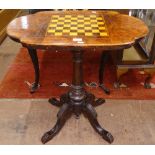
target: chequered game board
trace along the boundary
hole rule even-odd
[[[50,22],[47,29],[46,36],[76,36],[81,37],[79,36],[96,37],[106,37],[108,36],[108,32],[106,26],[104,18],[102,16],[98,16],[94,14],[90,14],[92,15],[52,15],[51,18]]]

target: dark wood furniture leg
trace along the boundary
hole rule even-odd
[[[101,57],[99,71],[99,86],[106,94],[110,94],[110,90],[109,89],[105,87],[104,82],[103,84],[104,74],[105,66],[109,57],[109,56],[108,52],[104,52],[103,50]]]
[[[100,125],[97,120],[97,114],[93,106],[101,105],[101,104],[105,103],[105,100],[100,98],[101,99],[95,99],[95,96],[85,91],[84,87],[83,76],[82,63],[83,57],[83,53],[82,49],[78,48],[77,48],[72,51],[73,55],[73,77],[71,89],[68,93],[61,96],[59,100],[52,98],[48,101],[52,104],[56,106],[61,106],[60,110],[57,115],[57,121],[54,127],[43,135],[41,139],[42,143],[44,144],[53,138],[61,129],[65,123],[66,121],[72,113],[75,114],[76,118],[80,118],[79,117],[82,112],[89,120],[94,129],[104,138],[107,142],[112,143],[114,139],[112,135],[107,131],[103,128]]]
[[[30,89],[30,93],[34,93],[40,86],[39,84],[39,80],[40,74],[39,76],[40,72],[39,74],[40,70],[39,72],[39,66],[37,53],[36,49],[30,48],[28,48],[28,51],[32,61],[34,67],[35,75],[35,80],[33,84],[32,82],[32,85]]]

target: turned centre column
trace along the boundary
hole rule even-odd
[[[71,89],[69,93],[69,95],[72,101],[77,102],[79,102],[83,100],[85,96],[85,91],[83,87],[84,86],[83,77],[83,61],[82,63],[83,59],[83,50],[79,48],[75,48],[77,49],[74,49],[71,51],[73,55],[73,73],[72,84]]]

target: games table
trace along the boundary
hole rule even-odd
[[[9,37],[16,41],[21,43],[25,47],[27,48],[32,59],[34,65],[36,76],[37,74],[33,87],[37,89],[39,80],[38,63],[36,49],[65,49],[67,53],[67,51],[71,51],[73,55],[73,70],[72,85],[70,90],[68,93],[61,95],[60,100],[54,98],[50,98],[49,101],[51,104],[56,106],[61,107],[57,115],[57,121],[55,125],[52,129],[45,133],[41,139],[42,143],[45,143],[52,139],[61,129],[67,120],[73,112],[77,119],[82,112],[87,118],[90,122],[92,126],[107,142],[112,143],[114,139],[110,132],[101,127],[97,120],[97,114],[94,107],[106,102],[104,99],[96,99],[94,95],[88,92],[84,89],[83,72],[82,64],[84,51],[91,49],[102,50],[106,52],[113,51],[113,52],[125,49],[130,47],[137,41],[138,41],[146,36],[148,32],[148,29],[144,23],[140,20],[134,17],[113,12],[109,11],[44,11],[46,12],[41,12],[31,15],[23,16],[15,19],[8,25],[7,29],[7,33]]]

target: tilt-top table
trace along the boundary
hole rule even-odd
[[[106,52],[113,51],[118,51],[127,48],[131,47],[136,41],[138,41],[146,36],[148,32],[148,29],[142,21],[130,16],[108,11],[45,11],[47,12],[42,12],[31,15],[23,16],[15,19],[8,25],[7,29],[7,33],[9,37],[16,41],[21,43],[25,47],[27,48],[32,59],[34,65],[36,76],[35,83],[33,84],[33,88],[37,89],[39,80],[38,63],[36,49],[46,49],[44,50],[61,48],[72,51],[73,57],[73,72],[72,85],[70,90],[68,93],[61,95],[60,100],[53,98],[49,99],[50,103],[56,106],[61,107],[57,115],[57,121],[54,127],[49,131],[45,133],[41,139],[42,143],[45,143],[52,139],[61,129],[66,121],[71,115],[73,112],[78,119],[81,112],[88,118],[90,122],[93,127],[104,139],[110,143],[112,143],[114,139],[110,132],[101,127],[97,120],[97,114],[93,106],[101,105],[106,100],[99,98],[101,99],[96,99],[94,95],[85,91],[84,87],[83,76],[82,62],[83,58],[83,53],[86,48],[91,49],[102,50]]]

